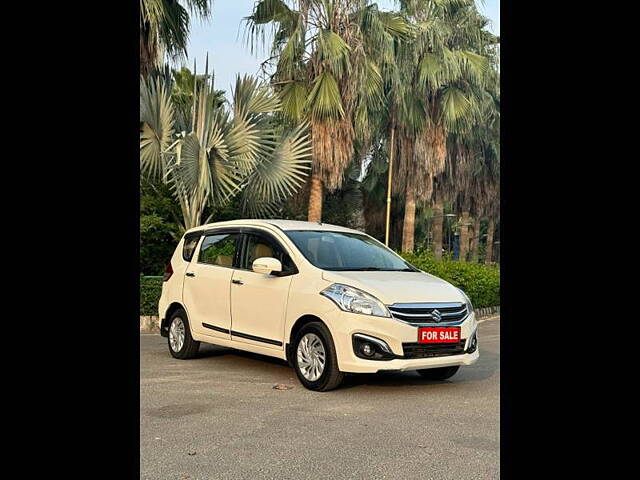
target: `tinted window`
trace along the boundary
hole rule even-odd
[[[232,267],[236,250],[237,240],[240,234],[234,233],[223,233],[219,234],[206,236],[203,241],[198,258],[198,262],[227,267]]]
[[[198,235],[194,235],[186,236],[183,245],[183,259],[190,262],[200,237],[199,233]]]
[[[313,231],[285,231],[287,235],[306,258],[315,266],[327,270],[373,270],[396,271],[416,271],[412,266],[390,251],[377,241],[365,235],[345,232]]]
[[[290,272],[296,268],[290,257],[277,241],[261,235],[247,234],[247,252],[245,258],[243,269],[251,270],[254,259],[265,257],[272,257],[278,259],[282,264],[283,268],[283,272]]]

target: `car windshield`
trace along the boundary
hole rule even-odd
[[[319,231],[304,231],[285,231],[287,235],[306,258],[315,266],[324,270],[345,271],[417,271],[415,268],[387,249],[379,242],[365,235],[347,232]]]

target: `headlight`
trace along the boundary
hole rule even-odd
[[[469,314],[473,313],[473,307],[471,302],[469,298],[462,289],[458,289],[459,291],[463,296],[464,297],[467,308]]]
[[[335,302],[343,311],[360,314],[384,317],[392,317],[384,304],[374,297],[363,291],[356,288],[341,284],[335,283],[319,293],[329,298]]]

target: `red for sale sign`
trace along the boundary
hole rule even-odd
[[[427,327],[418,329],[418,343],[458,343],[460,340],[460,327]]]

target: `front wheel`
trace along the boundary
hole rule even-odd
[[[453,366],[449,367],[446,367],[427,369],[416,370],[423,377],[432,380],[445,380],[453,376],[459,370],[459,366]]]
[[[325,325],[319,322],[311,322],[304,326],[296,336],[293,346],[293,365],[297,375],[302,384],[308,389],[316,391],[329,391],[339,386],[345,376],[338,368],[336,352],[330,332]]]

